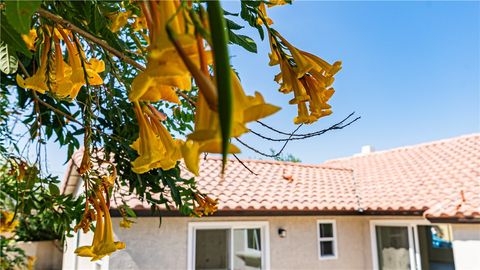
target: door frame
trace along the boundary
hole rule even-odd
[[[410,265],[412,266],[412,270],[421,270],[421,260],[419,246],[418,232],[417,225],[432,225],[432,223],[427,220],[370,220],[370,236],[371,242],[372,260],[373,270],[379,270],[378,259],[377,237],[376,234],[376,226],[398,226],[407,227],[408,233],[409,245]]]
[[[187,269],[194,270],[195,266],[195,248],[196,244],[195,242],[197,229],[247,229],[260,228],[261,233],[262,258],[262,269],[270,270],[270,250],[269,227],[269,221],[222,221],[220,222],[189,222],[188,224],[187,265]],[[233,250],[233,241],[230,241],[230,250]],[[229,269],[232,268],[230,264]],[[234,262],[232,260],[231,264]]]

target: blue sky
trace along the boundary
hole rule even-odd
[[[336,76],[335,86],[336,92],[331,101],[334,113],[309,126],[301,128],[300,133],[319,130],[334,124],[354,111],[363,119],[344,130],[334,131],[318,137],[289,143],[285,151],[299,157],[304,163],[318,163],[331,159],[349,156],[359,152],[362,145],[371,144],[378,150],[382,150],[468,134],[480,131],[480,6],[478,2],[340,2],[295,1],[293,5],[275,7],[268,10],[270,16],[274,21],[274,28],[298,48],[315,54],[331,62],[338,60],[343,61],[343,68]],[[267,101],[282,107],[280,112],[263,121],[281,130],[290,131],[294,130],[293,118],[296,114],[296,108],[288,103],[292,96],[279,93],[273,77],[278,71],[278,67],[268,67],[268,54],[269,48],[267,40],[261,42],[256,34],[256,30],[242,29],[242,33],[254,37],[258,46],[258,54],[251,54],[236,46],[231,47],[232,61],[240,76],[245,89],[249,93],[258,90],[262,92]],[[63,175],[65,154],[51,145],[49,163],[54,174]],[[252,135],[246,135],[243,139],[259,149],[268,152],[270,148],[280,149],[281,145],[266,142]],[[240,9],[238,1],[224,2],[226,10],[234,12]],[[242,158],[263,158],[249,150],[243,149]],[[266,134],[272,135],[254,123],[251,128]]]
[[[480,35],[480,2],[343,2],[295,1],[293,5],[275,7],[268,10],[270,16],[274,21],[273,27],[295,46],[319,56],[330,62],[337,60],[343,61],[343,69],[337,74],[334,86],[337,91],[330,101],[334,114],[300,130],[304,132],[318,130],[329,126],[354,111],[363,118],[348,128],[303,141],[291,142],[285,150],[307,163],[319,163],[329,159],[349,156],[359,152],[362,145],[370,144],[379,150],[437,140],[480,131]],[[279,93],[273,78],[279,68],[267,66],[269,49],[267,40],[263,42],[256,38],[259,49],[258,55],[249,54],[238,47],[232,47],[233,63],[239,72],[245,89],[251,93],[255,90],[260,90],[268,101],[282,107],[282,111],[264,121],[275,127],[292,131],[295,127],[292,120],[296,113],[296,108],[288,103],[290,96]],[[246,140],[259,148],[268,152],[270,147],[279,148],[280,144],[270,144],[248,134]],[[250,158],[260,158],[257,154],[245,149],[241,157]],[[227,2],[226,10],[239,10],[238,2]],[[251,125],[256,130],[264,130],[255,125]],[[254,31],[245,31],[245,33],[255,35]]]

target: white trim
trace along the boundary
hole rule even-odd
[[[421,270],[421,257],[419,247],[418,233],[417,226],[420,225],[429,225],[433,224],[426,220],[370,220],[370,234],[372,254],[372,261],[374,270],[379,270],[378,259],[377,243],[376,234],[376,226],[396,226],[407,227],[408,236],[409,242],[409,246],[410,264],[413,269]]]
[[[338,242],[336,226],[336,220],[317,220],[316,226],[317,236],[317,247],[318,247],[317,251],[319,260],[331,260],[338,259]],[[321,246],[320,242],[322,241],[331,241],[333,242],[334,254],[333,256],[321,256]],[[320,237],[320,224],[332,224],[332,229],[333,237]]]
[[[262,269],[270,270],[270,254],[269,223],[266,221],[227,221],[223,222],[188,222],[187,265],[187,269],[194,270],[195,248],[195,234],[197,229],[230,229],[230,249],[233,250],[233,234],[232,229],[260,229],[262,250]],[[232,265],[230,265],[230,269],[233,269]],[[232,259],[230,263],[233,264],[233,260]]]

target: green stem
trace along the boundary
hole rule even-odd
[[[212,47],[214,54],[214,66],[218,92],[218,109],[222,140],[222,175],[225,168],[230,140],[232,127],[232,115],[233,111],[232,106],[232,94],[231,73],[231,69],[229,61],[228,45],[228,36],[226,30],[226,25],[221,5],[219,0],[212,0],[207,2],[207,8],[209,23],[211,30]]]

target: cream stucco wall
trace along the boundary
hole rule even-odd
[[[270,263],[271,269],[372,269],[371,245],[369,225],[371,217],[325,216],[309,216],[305,217],[291,216],[282,217],[211,217],[199,219],[172,217],[164,217],[159,228],[159,219],[146,217],[137,219],[137,223],[130,229],[118,228],[119,219],[114,218],[114,229],[116,238],[127,243],[127,248],[111,255],[109,262],[109,269],[187,269],[188,227],[188,222],[248,221],[267,221],[269,225],[270,257]],[[338,258],[329,260],[318,260],[317,221],[323,219],[336,220],[338,248]],[[278,235],[278,228],[287,229],[287,237],[281,239]]]
[[[453,244],[453,250],[456,270],[475,270],[480,269],[480,224],[452,224]]]

